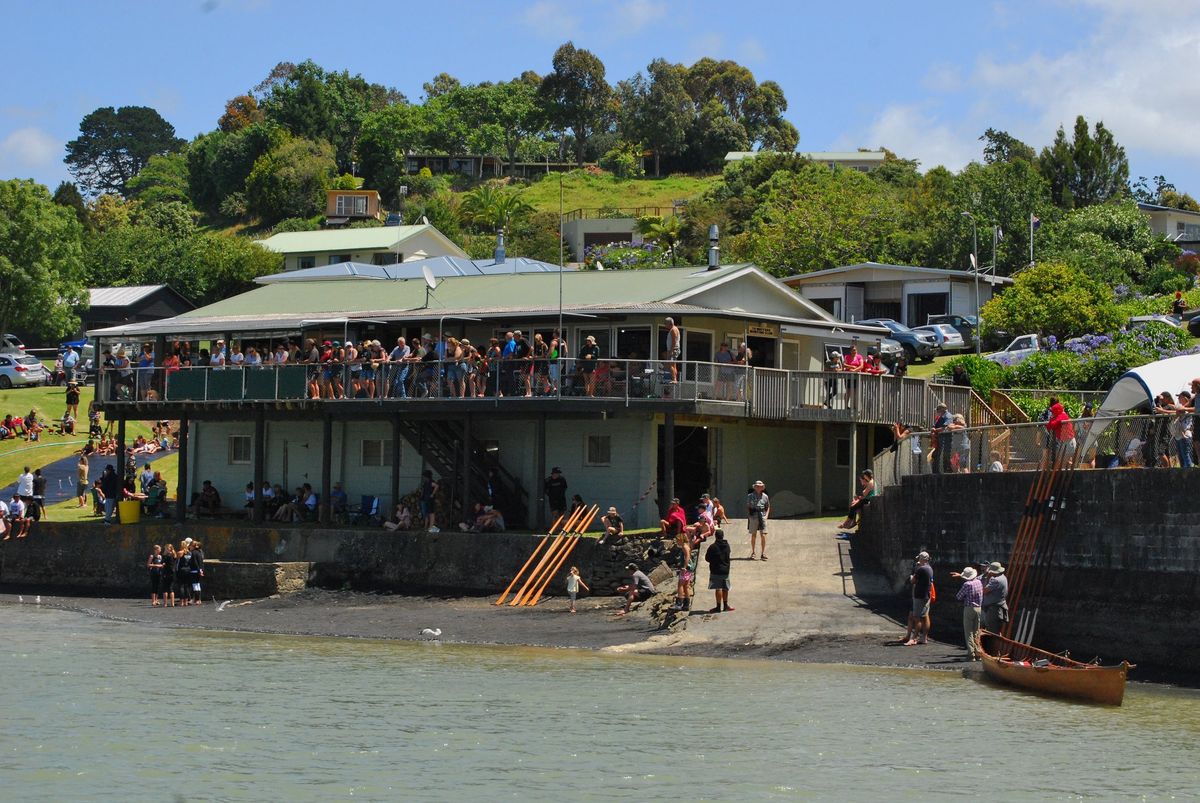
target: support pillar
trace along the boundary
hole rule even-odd
[[[180,416],[179,427],[178,478],[176,508],[176,519],[181,524],[185,523],[189,498],[189,458],[190,444],[189,421],[187,414]]]
[[[671,501],[675,496],[675,468],[674,464],[675,428],[674,413],[668,412],[664,414],[663,437],[664,450],[663,459],[663,478],[661,511],[665,511]]]
[[[118,418],[117,437],[115,456],[117,464],[117,472],[122,488],[126,479],[126,417],[123,415]]]
[[[876,453],[875,443],[877,426],[873,425],[870,425],[867,430],[867,463],[870,464],[873,460]],[[857,490],[855,494],[857,496]]]
[[[546,416],[543,412],[537,418],[535,430],[535,448],[537,471],[535,479],[535,488],[531,498],[535,500],[534,507],[534,522],[537,530],[542,531],[546,526],[545,503],[546,453]]]
[[[266,448],[266,430],[265,411],[261,408],[256,412],[255,421],[255,433],[253,447],[253,482],[254,486],[253,509],[253,521],[257,523],[264,521],[265,503],[262,486],[264,481]]]
[[[401,434],[401,420],[399,415],[392,415],[391,427],[392,435],[391,458],[391,509],[384,511],[381,505],[381,515],[388,519],[399,503],[401,494],[400,492]]]
[[[319,524],[329,525],[331,520],[332,464],[332,417],[327,415],[322,418],[322,452],[320,501],[318,507]]]
[[[848,498],[853,499],[857,494],[857,484],[856,480],[858,471],[857,467],[858,463],[858,424],[850,424],[850,444],[849,477],[848,481],[849,489]]]
[[[462,466],[461,487],[463,520],[467,520],[472,502],[471,497],[471,473],[472,453],[471,414],[467,413],[464,417],[462,428]]]
[[[815,515],[820,516],[823,511],[823,478],[824,458],[823,453],[824,449],[825,431],[824,422],[816,422],[815,445],[814,490],[814,497]]]

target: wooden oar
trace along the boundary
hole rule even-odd
[[[532,606],[537,604],[551,581],[565,563],[566,559],[582,537],[580,534],[576,534],[573,538],[569,538],[560,551],[559,555],[545,573],[542,581],[538,586],[536,592],[525,605]],[[576,527],[576,533],[584,533],[598,512],[598,506],[593,506],[582,525]]]
[[[514,606],[522,604],[531,591],[532,587],[540,577],[543,569],[551,557],[558,549],[566,533],[571,532],[577,520],[581,518],[582,508],[571,516],[549,546],[509,605]]]
[[[1022,554],[1017,566],[1016,576],[1010,576],[1008,603],[1010,614],[1010,620],[1002,629],[1002,636],[1011,637],[1019,612],[1019,605],[1029,573],[1038,549],[1038,544],[1047,512],[1055,505],[1054,491],[1059,489],[1062,472],[1062,455],[1056,450],[1056,454],[1051,458],[1049,476],[1044,489],[1036,503],[1033,518]]]
[[[514,577],[512,581],[499,598],[494,604],[501,605],[505,600],[515,585],[531,564],[542,548],[546,544],[556,528],[564,520],[561,514],[556,521],[551,525],[546,534],[538,543],[528,559]]]

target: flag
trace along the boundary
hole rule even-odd
[[[1030,218],[1030,222],[1031,230],[1036,231],[1040,227],[1041,223],[1040,219],[1031,213]]]

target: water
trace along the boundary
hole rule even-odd
[[[970,795],[986,789],[1005,799],[1086,797],[1163,799],[1200,796],[1200,694],[1152,687],[1132,686],[1121,709],[1068,704],[964,680],[955,674],[761,662],[614,656],[582,652],[190,632],[108,621],[28,605],[0,607],[0,795],[6,800],[214,800],[775,799],[888,800]]]

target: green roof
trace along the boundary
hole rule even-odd
[[[448,245],[448,253],[457,256],[466,256],[434,226],[424,225],[388,226],[280,233],[256,242],[265,248],[278,253],[347,252],[368,250],[393,249],[406,240],[427,231]]]

